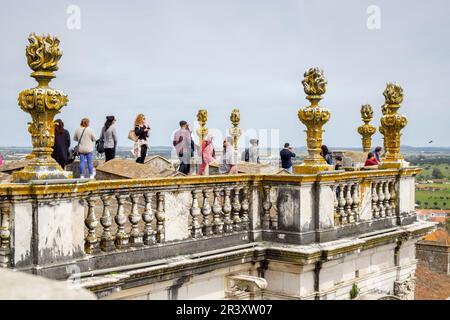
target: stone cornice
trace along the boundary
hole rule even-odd
[[[330,183],[342,180],[348,181],[353,179],[357,180],[374,179],[399,176],[412,176],[420,172],[421,168],[405,168],[398,170],[394,169],[361,171],[339,172],[335,173],[302,175],[249,175],[245,174],[229,175],[198,176],[176,177],[163,177],[143,179],[110,180],[56,184],[4,184],[0,185],[0,196],[4,196],[21,197],[55,195],[63,197],[66,196],[76,196],[82,194],[95,193],[102,194],[103,192],[118,191],[127,191],[151,188],[172,189],[185,188],[206,187],[221,184],[236,183],[249,184],[272,183],[303,184],[307,185],[316,182]]]

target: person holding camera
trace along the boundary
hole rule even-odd
[[[280,152],[281,164],[282,168],[286,169],[288,172],[292,173],[293,171],[293,167],[292,158],[296,157],[296,154],[294,153],[292,148],[289,143],[285,143],[284,147]]]

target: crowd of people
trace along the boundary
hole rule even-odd
[[[89,118],[83,118],[74,133],[73,139],[76,143],[75,147],[71,149],[71,135],[64,127],[64,122],[60,119],[55,120],[55,141],[52,156],[62,168],[74,161],[75,158],[79,158],[80,177],[84,179],[86,166],[90,180],[96,177],[93,161],[95,151],[105,156],[105,163],[116,158],[116,152],[118,141],[115,116],[107,116],[98,139],[95,132],[90,126]],[[172,143],[179,161],[179,171],[187,176],[191,171],[191,161],[196,152],[201,161],[198,171],[198,175],[208,175],[210,165],[216,162],[220,174],[233,174],[238,172],[237,166],[239,155],[232,136],[227,136],[223,141],[223,147],[222,160],[217,163],[214,136],[207,134],[200,146],[195,145],[188,122],[182,119],[179,123],[179,128],[174,134]],[[132,151],[137,163],[143,164],[147,155],[149,147],[148,141],[151,128],[144,114],[137,114],[134,124],[134,129],[130,130],[128,137],[133,143]],[[241,155],[241,160],[250,163],[260,163],[259,148],[259,140],[255,138],[249,140],[249,146]],[[291,173],[293,172],[293,160],[297,156],[290,144],[286,142],[280,152],[281,167]],[[334,158],[326,145],[322,145],[321,155],[327,164],[333,165],[335,170],[341,170],[343,166],[343,158],[337,154]],[[364,166],[375,166],[380,163],[382,148],[377,146],[374,151],[368,153]]]

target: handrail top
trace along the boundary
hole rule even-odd
[[[98,180],[86,181],[86,179],[74,179],[67,183],[10,183],[0,184],[0,196],[17,196],[74,193],[85,193],[108,190],[136,189],[150,187],[178,187],[196,185],[222,184],[233,183],[245,183],[282,182],[296,184],[320,182],[335,182],[343,180],[364,179],[403,176],[412,176],[417,174],[423,169],[416,167],[409,167],[400,169],[367,170],[361,171],[332,171],[324,173],[314,174],[294,174],[290,175],[256,174],[217,175],[203,176],[194,176],[156,177],[144,179],[102,180]]]

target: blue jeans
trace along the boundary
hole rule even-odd
[[[89,153],[87,154],[80,154],[80,176],[84,176],[85,168],[85,161],[87,160],[89,174],[90,176],[93,175],[93,163],[92,161],[93,153]]]

